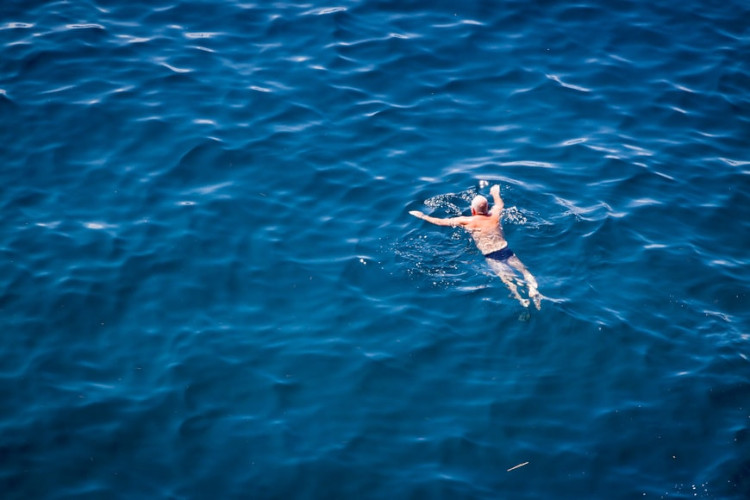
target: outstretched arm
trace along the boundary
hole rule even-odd
[[[490,190],[490,194],[492,195],[494,204],[491,210],[491,213],[500,215],[504,207],[504,203],[500,195],[500,190],[499,185],[494,185]]]
[[[423,213],[419,211],[410,211],[409,213],[414,216],[436,225],[445,226],[455,226],[464,225],[468,219],[467,217],[463,217],[445,218],[445,219],[428,216]]]

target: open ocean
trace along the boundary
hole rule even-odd
[[[0,495],[3,499],[222,498],[281,499],[512,499],[750,498],[750,3],[738,0],[634,1],[341,1],[296,3],[235,0],[3,0],[0,11]],[[410,209],[441,217],[467,215],[470,199],[499,183],[506,207],[503,224],[510,246],[535,275],[545,299],[539,311],[515,301],[462,229],[433,226],[408,215]]]

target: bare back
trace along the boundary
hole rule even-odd
[[[459,224],[469,232],[475,241],[476,245],[483,255],[505,248],[508,244],[504,237],[500,223],[500,214],[493,211],[488,215],[473,215],[469,217],[462,217]]]

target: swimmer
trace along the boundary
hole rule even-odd
[[[484,196],[478,195],[471,201],[471,216],[463,216],[448,218],[438,218],[429,216],[419,211],[409,211],[411,215],[436,225],[445,226],[461,226],[469,232],[491,268],[497,274],[510,290],[513,297],[517,299],[524,307],[528,307],[530,302],[519,294],[516,278],[516,271],[520,272],[523,277],[528,290],[528,296],[534,303],[537,309],[540,309],[542,296],[538,291],[538,285],[534,277],[509,247],[504,237],[500,220],[504,205],[498,184],[489,189],[495,203],[490,211],[488,201]]]

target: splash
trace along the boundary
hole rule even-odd
[[[463,214],[464,210],[470,205],[471,201],[478,193],[476,189],[473,188],[466,191],[455,193],[449,193],[437,195],[429,198],[424,201],[424,204],[428,207],[435,209],[445,209],[445,210],[449,216],[459,216]]]
[[[465,215],[474,197],[479,194],[489,197],[489,193],[483,193],[479,191],[485,189],[492,184],[488,181],[483,179],[478,181],[478,187],[473,187],[460,192],[436,195],[425,200],[424,205],[434,210],[441,211],[448,217],[452,217]],[[545,219],[539,214],[526,210],[522,210],[515,206],[509,206],[503,192],[503,194],[506,205],[503,211],[502,223],[517,226],[525,226],[536,229],[545,226],[552,225],[552,223]],[[435,216],[442,216],[438,214]]]

